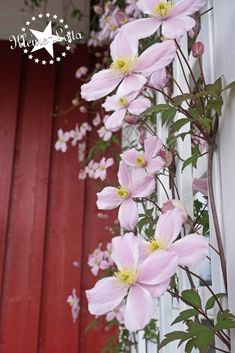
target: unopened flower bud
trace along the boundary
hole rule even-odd
[[[95,66],[97,70],[98,68],[98,70],[102,68],[100,67],[102,67],[100,63],[97,63]]]
[[[160,156],[164,159],[165,163],[165,166],[168,167],[172,164],[173,158],[172,153],[168,151],[162,149],[159,154],[159,156]]]
[[[94,5],[93,8],[94,12],[98,15],[99,15],[99,16],[103,14],[103,7],[100,5]]]
[[[202,56],[204,52],[204,44],[201,42],[195,42],[192,46],[192,53],[193,57],[198,58]]]
[[[83,114],[87,113],[87,108],[85,106],[81,106],[79,109],[81,113],[85,113]]]
[[[78,98],[74,98],[72,101],[73,106],[78,106],[79,104],[79,99]]]
[[[131,115],[127,115],[125,116],[125,120],[128,124],[132,125],[136,125],[139,119],[137,116]]]

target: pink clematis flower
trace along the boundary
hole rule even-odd
[[[164,168],[165,164],[164,160],[163,159],[159,154],[163,146],[163,145],[162,141],[156,136],[155,136],[145,139],[144,144],[144,152],[139,152],[135,149],[134,148],[128,151],[124,152],[121,156],[125,163],[133,167],[145,169],[147,173],[152,174],[157,172],[163,168]]]
[[[144,328],[149,323],[153,316],[154,312],[154,304],[152,295],[150,293],[149,289],[153,288],[157,288],[160,296],[166,289],[165,282],[169,283],[169,278],[175,273],[177,265],[177,256],[172,252],[159,251],[152,254],[142,262],[140,262],[140,256],[139,239],[132,234],[130,234],[113,238],[112,243],[113,247],[112,254],[113,261],[117,266],[117,271],[113,277],[107,277],[102,279],[97,282],[94,288],[86,291],[87,298],[89,304],[88,308],[90,313],[96,315],[102,315],[111,311],[124,301],[124,324],[129,331],[136,331]]]
[[[173,59],[176,52],[176,48],[173,41],[166,41],[162,43],[158,43],[153,45],[147,49],[138,57],[138,42],[128,37],[122,31],[116,35],[114,40],[111,44],[111,55],[113,62],[109,69],[103,70],[93,75],[92,80],[88,83],[81,86],[81,94],[82,98],[88,101],[96,100],[105,96],[111,92],[121,83],[120,88],[124,96],[132,91],[133,91],[133,86],[136,91],[142,90],[141,89],[147,81],[145,76],[168,65]]]
[[[137,98],[139,93],[138,91],[123,95],[120,89],[118,89],[117,94],[112,96],[107,97],[105,103],[102,105],[106,111],[114,111],[114,113],[109,116],[105,122],[106,128],[112,131],[116,131],[121,128],[124,119],[127,112],[134,115],[138,115],[140,114],[151,106],[151,103],[149,99],[142,97]]]
[[[119,210],[118,217],[121,227],[131,230],[133,230],[136,225],[138,221],[138,209],[136,204],[133,199],[133,198],[149,196],[153,191],[155,187],[155,182],[153,176],[144,176],[139,173],[135,173],[135,171],[130,171],[127,166],[124,162],[120,162],[119,170],[118,174],[118,178],[120,186],[118,188],[112,187],[108,187],[104,188],[101,192],[97,194],[98,199],[97,204],[98,209],[105,210],[110,210],[120,206]]]
[[[55,148],[57,151],[61,150],[64,154],[67,150],[67,142],[68,142],[70,138],[70,134],[69,132],[65,132],[61,129],[59,129],[57,135],[58,133],[58,140],[55,144]]]
[[[160,216],[156,226],[155,237],[151,242],[144,241],[146,240],[141,240],[142,244],[142,252],[143,256],[147,256],[152,253],[160,251],[171,252],[175,253],[177,257],[179,265],[186,266],[193,266],[197,265],[204,259],[207,254],[208,250],[208,244],[206,240],[201,235],[195,234],[191,234],[184,237],[179,240],[176,240],[180,232],[182,225],[182,216],[181,211],[176,208],[171,210]]]
[[[99,162],[94,174],[94,178],[96,179],[100,178],[103,182],[106,179],[107,175],[107,168],[111,167],[114,163],[114,162],[113,158],[108,158],[106,161],[105,157],[103,157],[100,162]]]
[[[93,161],[95,160],[91,160],[85,168],[84,170],[88,175],[90,178],[94,178],[94,175],[98,165],[98,163],[96,162]]]
[[[193,180],[192,187],[195,191],[199,191],[200,192],[204,195],[207,196],[208,194],[208,179],[206,178],[194,178]]]
[[[131,38],[138,39],[148,37],[155,33],[159,28],[162,25],[161,31],[163,36],[167,38],[176,38],[180,37],[195,26],[196,22],[190,15],[191,15],[201,9],[205,4],[207,0],[180,0],[174,5],[172,1],[164,0],[138,0],[137,5],[143,13],[149,15],[151,18],[145,18],[130,22],[122,27],[122,29],[126,34],[127,32]]]
[[[170,200],[169,200],[164,203],[161,209],[163,213],[165,213],[170,210],[172,210],[176,208],[181,212],[182,222],[183,223],[185,223],[187,221],[188,217],[187,211],[184,205],[181,201],[174,199]]]
[[[122,302],[118,307],[115,308],[111,311],[106,314],[106,320],[109,322],[115,319],[120,323],[122,323],[124,319],[124,315],[123,314],[124,306]]]

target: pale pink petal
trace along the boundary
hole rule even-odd
[[[149,174],[152,174],[157,172],[164,168],[165,164],[164,160],[159,156],[157,157],[152,159],[148,161],[147,166],[146,164],[146,169]]]
[[[176,47],[173,41],[171,40],[167,40],[167,41],[160,43],[155,44],[151,46],[143,52],[140,56],[138,60],[135,68],[135,72],[140,72],[144,74],[148,73],[152,73],[152,72],[163,68],[170,64],[174,58],[176,53]]]
[[[166,85],[167,81],[167,77],[166,70],[165,68],[158,70],[154,72],[151,76],[149,84],[150,86],[155,88],[158,89],[163,89]]]
[[[205,195],[208,195],[208,179],[206,178],[194,178],[193,181],[192,186],[193,190],[198,191]]]
[[[107,111],[115,111],[120,108],[120,106],[117,95],[112,95],[114,96],[108,96],[105,101],[102,105],[103,108]]]
[[[116,111],[111,115],[110,115],[104,123],[105,123],[105,127],[109,130],[114,132],[120,129],[123,123],[125,117],[126,111],[126,109],[124,108],[122,108]]]
[[[153,298],[158,298],[163,294],[165,293],[168,288],[170,283],[170,279],[167,280],[157,285],[141,285],[146,289],[147,289]]]
[[[119,83],[120,83],[124,76],[124,74],[115,71],[111,69],[106,69],[108,70],[103,70],[93,75],[93,76],[90,82],[81,86],[81,94],[82,98],[88,101],[96,100],[105,96],[114,90]]]
[[[179,265],[186,266],[193,266],[197,265],[204,259],[208,252],[208,244],[206,240],[202,236],[195,234],[190,234],[175,242],[171,245],[170,250],[175,252],[176,253],[178,257],[178,261]]]
[[[118,58],[122,57],[130,59],[135,57],[138,53],[138,41],[132,38],[122,31],[119,31],[119,32],[115,37],[110,46],[111,56],[113,60],[113,61]]]
[[[124,313],[124,323],[127,329],[132,332],[143,329],[150,321],[152,319],[154,311],[154,307],[153,300],[149,292],[145,289],[137,284],[130,288],[128,295]]]
[[[151,195],[155,188],[155,181],[154,177],[150,176],[146,176],[144,177],[139,179],[133,183],[131,190],[131,197],[135,198],[136,197],[145,197]]]
[[[148,160],[151,158],[156,157],[162,148],[163,147],[163,143],[160,138],[156,136],[153,136],[146,139],[145,139],[144,143],[145,155]]]
[[[139,19],[135,21],[132,21],[122,27],[122,31],[128,35],[129,34],[131,38],[138,39],[145,38],[153,34],[157,31],[161,24],[161,21],[155,18],[142,18],[144,19]]]
[[[183,15],[190,15],[196,12],[202,8],[205,5],[206,1],[207,0],[181,0],[171,9],[169,15],[170,17],[174,16]]]
[[[136,158],[138,157],[140,153],[138,152],[133,148],[134,149],[129,150],[124,152],[121,156],[125,163],[131,166],[136,166],[135,161],[136,163]]]
[[[188,16],[183,16],[179,17],[171,17],[164,21],[162,25],[162,32],[165,37],[170,38],[176,38],[180,37],[185,33],[195,26],[195,20],[192,18]]]
[[[166,281],[176,272],[178,261],[177,257],[173,251],[157,250],[147,257],[142,263],[139,267],[138,273],[138,277],[137,279],[138,283],[150,285],[155,285]]]
[[[118,178],[119,184],[127,189],[127,191],[130,190],[131,186],[131,173],[128,168],[126,164],[122,161],[121,161],[119,165]]]
[[[151,103],[149,99],[145,98],[138,98],[134,100],[129,104],[129,105],[127,109],[130,113],[134,115],[138,115],[141,114],[151,106]]]
[[[114,159],[112,158],[108,158],[105,163],[105,167],[108,168],[114,164]]]
[[[115,317],[115,313],[116,312],[112,311],[108,313],[107,312],[106,319],[108,321],[112,321]]]
[[[86,291],[86,294],[88,302],[88,308],[90,313],[94,315],[102,315],[112,310],[120,304],[123,299],[127,294],[128,286],[120,281],[114,277],[107,277],[98,281],[95,286],[91,289]]]
[[[117,188],[113,187],[105,187],[101,192],[97,193],[97,205],[98,209],[105,210],[110,210],[115,208],[119,206],[123,200],[117,197]]]
[[[154,15],[154,10],[156,6],[161,0],[141,0],[137,1],[137,4],[136,4],[143,13],[151,15]]]
[[[176,239],[179,234],[181,230],[182,224],[182,218],[180,210],[179,211],[176,207],[175,209],[168,211],[164,214],[160,215],[156,226],[155,237],[157,239],[163,242],[164,244],[169,245]]]
[[[140,74],[135,74],[133,73],[125,77],[119,87],[123,95],[124,96],[134,91],[140,91],[143,87],[147,81],[147,80],[144,76]]]
[[[137,204],[130,198],[128,199],[123,201],[119,209],[118,218],[121,227],[131,231],[133,231],[138,222],[138,211]]]
[[[117,266],[120,271],[122,270],[131,271],[135,271],[136,268],[138,263],[139,257],[139,241],[137,237],[132,233],[129,233],[122,236],[114,237],[112,240],[112,252],[111,257]]]

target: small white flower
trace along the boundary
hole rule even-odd
[[[67,150],[67,144],[66,144],[70,138],[70,133],[68,132],[63,132],[63,131],[61,128],[58,132],[58,139],[56,143],[55,144],[55,148],[57,151],[61,150],[64,154]]]
[[[81,66],[81,67],[77,69],[75,76],[75,77],[79,79],[83,76],[85,76],[88,72],[88,68],[84,66]]]
[[[93,124],[96,128],[101,122],[101,118],[99,113],[97,113],[95,117],[92,121]]]
[[[71,313],[73,320],[74,324],[76,322],[80,309],[79,301],[80,301],[76,294],[76,289],[73,289],[72,292],[72,294],[68,296],[67,301],[71,308]]]

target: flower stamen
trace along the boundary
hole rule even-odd
[[[167,17],[170,10],[173,6],[172,2],[166,2],[162,1],[158,3],[155,7],[155,13],[159,16],[163,18]]]
[[[115,277],[122,282],[126,284],[130,285],[135,283],[135,275],[132,273],[128,271],[119,271],[115,273]]]
[[[127,199],[129,197],[129,193],[128,190],[124,187],[122,186],[118,188],[117,192],[117,196],[122,199]]]
[[[138,167],[144,167],[146,165],[146,161],[143,155],[138,155],[135,160],[135,165]]]

